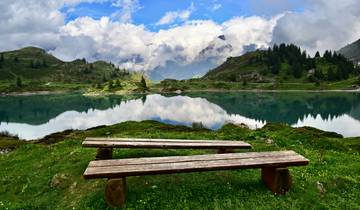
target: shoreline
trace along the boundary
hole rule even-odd
[[[154,94],[171,93],[175,93],[179,94],[183,93],[200,92],[224,92],[222,93],[230,92],[228,93],[235,92],[249,92],[260,93],[265,92],[263,93],[270,92],[307,92],[311,93],[311,92],[315,93],[328,92],[334,92],[355,93],[360,92],[360,89],[349,89],[345,90],[341,89],[335,89],[313,90],[308,90],[290,89],[286,90],[276,89],[272,90],[264,89],[235,89],[231,90],[223,89],[191,89],[187,90],[181,90],[167,91],[155,90],[144,93],[145,92],[141,92],[125,91],[120,93],[118,92],[91,93],[89,93],[78,91],[68,91],[64,90],[50,91],[30,91],[20,92],[4,93],[0,93],[0,96],[32,96],[41,95],[62,94],[76,92],[82,93],[82,95],[92,97],[100,96],[115,95],[121,95],[144,94]]]
[[[32,91],[18,92],[4,93],[0,93],[0,96],[28,96],[45,95],[58,94],[71,93],[75,91],[56,90],[58,91]]]
[[[339,89],[329,90],[291,90],[269,90],[261,89],[245,90],[241,89],[237,90],[233,90],[215,89],[207,89],[205,90],[187,90],[181,91],[182,93],[191,92],[360,92],[360,89],[352,90],[343,90]],[[168,92],[162,92],[165,93],[174,93],[177,91],[170,91]]]

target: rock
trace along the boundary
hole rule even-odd
[[[4,149],[0,149],[0,155],[6,154],[10,152],[12,150],[10,148],[6,148]]]
[[[264,141],[268,144],[274,144],[274,141],[272,139],[268,138]]]
[[[316,186],[319,192],[322,194],[326,193],[326,190],[322,183],[321,184],[318,180],[316,183]]]
[[[55,188],[63,188],[67,186],[68,182],[68,175],[60,173],[61,174],[55,174],[52,179],[50,185],[50,187]]]
[[[241,124],[234,124],[237,126],[241,128],[251,129],[248,127],[250,126],[248,126],[245,124],[243,123],[239,123]]]
[[[176,90],[175,93],[177,94],[181,94],[183,92],[180,90]]]

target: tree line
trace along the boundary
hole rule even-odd
[[[272,48],[268,48],[266,51],[262,51],[254,58],[249,61],[250,63],[259,62],[265,64],[266,68],[263,73],[267,74],[271,73],[278,76],[284,70],[286,75],[291,75],[296,78],[300,78],[307,74],[311,73],[311,78],[315,80],[336,81],[348,79],[351,74],[357,75],[359,71],[359,67],[337,52],[327,51],[326,50],[322,56],[317,51],[314,57],[309,56],[306,51],[302,51],[301,48],[293,44],[281,44],[279,45],[275,44]]]

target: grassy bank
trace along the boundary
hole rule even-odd
[[[107,207],[103,200],[105,180],[83,180],[82,175],[89,161],[95,158],[96,149],[81,148],[81,141],[87,136],[147,137],[156,138],[220,139],[244,140],[252,144],[255,151],[286,150],[294,150],[310,159],[310,165],[305,167],[297,167],[291,168],[294,184],[290,193],[285,196],[275,196],[261,183],[259,171],[254,169],[167,175],[132,177],[127,179],[129,188],[126,209],[133,209],[360,209],[360,183],[360,138],[343,139],[337,134],[324,132],[311,128],[292,128],[284,125],[272,124],[255,131],[228,124],[216,132],[199,128],[195,129],[179,126],[173,126],[151,121],[144,122],[128,122],[106,127],[100,127],[86,131],[66,132],[55,134],[36,142],[20,145],[11,152],[0,156],[0,209],[112,209]],[[114,154],[115,158],[122,158],[151,156],[184,155],[210,153],[215,151],[206,150],[177,150],[117,149]],[[0,136],[1,142],[6,137]]]
[[[249,90],[306,90],[304,91],[313,90],[356,90],[360,87],[359,82],[357,78],[353,78],[337,82],[325,82],[317,84],[313,83],[305,82],[291,82],[293,83],[285,82],[268,83],[234,82],[229,82],[217,81],[201,79],[181,80],[182,81],[174,80],[166,80],[154,85],[152,89],[159,92],[170,92],[179,90],[184,91],[226,91]]]

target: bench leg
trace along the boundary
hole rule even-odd
[[[111,148],[98,148],[97,151],[96,160],[101,160],[112,159],[112,157],[113,149]]]
[[[289,191],[292,183],[292,179],[289,170],[286,168],[273,168],[269,167],[271,168],[262,168],[261,171],[262,179],[263,181],[266,185],[273,193],[282,195]]]
[[[217,152],[219,154],[231,153],[235,153],[235,150],[233,149],[218,149]]]
[[[105,201],[110,205],[114,207],[123,208],[125,204],[126,194],[126,178],[124,177],[125,178],[112,179],[108,179],[105,190]]]

